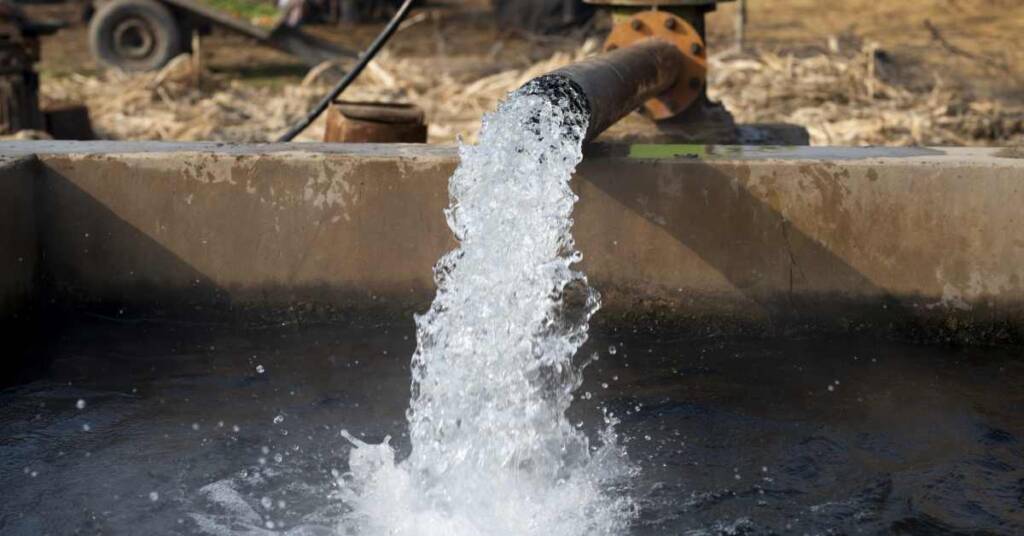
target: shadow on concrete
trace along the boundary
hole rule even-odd
[[[797,229],[772,207],[750,194],[737,179],[750,174],[749,165],[738,163],[726,173],[721,162],[711,166],[699,160],[644,160],[617,158],[590,158],[579,166],[579,176],[634,212],[662,228],[728,280],[732,286],[764,310],[768,322],[758,330],[773,334],[784,334],[838,325],[853,329],[886,324],[908,313],[892,296],[812,237]],[[843,289],[817,292],[813,289]]]
[[[211,306],[220,307],[230,305],[228,293],[211,279],[143,232],[121,218],[101,202],[55,171],[45,168],[40,175],[35,196],[37,224],[42,251],[40,280],[43,292],[56,307],[84,307],[104,314],[125,315],[127,308],[135,308],[135,312],[159,313],[163,310],[199,310]]]
[[[3,355],[0,359],[0,388],[17,383],[33,372],[34,361],[30,358],[44,339],[39,320],[41,307],[35,278],[39,263],[37,233],[34,227],[34,178],[40,166],[33,157],[12,158],[0,158],[0,339],[3,343]]]
[[[64,334],[84,322],[104,322],[137,328],[149,322],[183,323],[214,305],[226,306],[229,302],[226,292],[207,277],[141,231],[119,217],[102,203],[58,173],[40,166],[35,184],[34,203],[40,258],[37,270],[33,342],[25,346],[16,373],[10,377],[10,384],[22,383],[45,375],[56,358],[62,354]],[[137,278],[135,274],[146,274],[146,279]]]
[[[390,318],[397,313],[421,312],[428,305],[433,289],[410,286],[406,296],[375,296],[373,289],[351,288],[325,282],[311,284],[269,283],[252,286],[223,285],[129,222],[57,170],[40,165],[35,197],[37,225],[41,249],[39,294],[44,296],[50,316],[75,317],[84,313],[117,321],[155,321],[176,323],[233,324],[255,327],[303,322],[339,322],[361,317]]]

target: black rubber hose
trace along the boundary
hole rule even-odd
[[[358,62],[332,90],[305,116],[275,141],[280,142],[286,142],[290,141],[307,128],[318,116],[322,114],[337,97],[358,77],[368,64],[396,31],[409,12],[416,0],[405,0],[382,31],[362,54]]]

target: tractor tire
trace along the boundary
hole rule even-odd
[[[102,65],[127,71],[149,71],[158,69],[183,51],[181,32],[178,22],[168,8],[155,0],[114,0],[102,5],[91,18],[89,29],[89,40],[93,55]]]

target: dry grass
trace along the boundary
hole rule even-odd
[[[742,55],[722,55],[712,59],[709,92],[714,99],[722,100],[740,123],[787,122],[808,127],[814,145],[1015,145],[1024,141],[1024,111],[1002,108],[997,102],[971,99],[937,82],[929,92],[915,92],[899,83],[899,73],[886,64],[873,46],[867,45],[847,53],[816,52],[802,57],[765,52]],[[103,137],[115,139],[262,141],[273,139],[310,108],[334,80],[328,75],[314,73],[301,84],[281,88],[255,87],[199,71],[188,56],[179,57],[159,73],[133,76],[109,72],[101,78],[77,76],[47,81],[43,88],[44,100],[86,102],[97,132]],[[510,68],[493,74],[451,73],[428,62],[382,54],[344,96],[353,100],[404,100],[420,105],[428,115],[431,142],[450,142],[460,135],[473,142],[482,114],[491,110],[510,91],[538,75],[598,51],[598,41],[591,39],[573,53],[552,48],[549,58],[526,68]],[[323,126],[320,120],[298,139],[315,141],[322,137]],[[499,55],[497,46],[489,54]]]
[[[181,55],[158,73],[130,75],[111,71],[97,77],[75,75],[46,81],[41,89],[43,102],[83,102],[88,106],[95,130],[102,137],[112,139],[179,140],[205,140],[255,142],[272,140],[313,106],[337,78],[337,69],[315,68],[301,84],[280,88],[258,87],[204,72],[198,73],[189,55]],[[418,61],[381,54],[342,97],[349,100],[409,101],[425,108],[430,126],[430,142],[452,142],[460,135],[474,141],[482,113],[493,109],[506,93],[538,75],[573,61],[597,49],[597,41],[590,41],[575,53],[556,52],[548,59],[525,69],[510,69],[464,83],[465,73],[457,77]],[[298,141],[314,141],[322,138],[324,126],[321,118],[299,137]]]
[[[916,92],[899,84],[899,72],[892,72],[874,46],[867,45],[846,54],[819,52],[803,57],[762,52],[757,54],[725,56],[713,59],[711,66],[710,96],[723,102],[739,122],[787,122],[807,127],[814,145],[1003,145],[1024,143],[1024,109],[1004,109],[997,101],[973,99],[944,85],[938,76],[932,90]]]
[[[250,142],[267,141],[301,116],[322,93],[321,87],[297,86],[274,89],[249,85],[214,77],[206,73],[196,73],[196,67],[189,56],[182,55],[172,61],[159,73],[130,75],[111,70],[98,77],[76,75],[48,80],[41,87],[42,102],[82,102],[88,106],[94,129],[100,137],[110,139],[151,140],[208,140]],[[316,131],[311,131],[306,139],[316,139]]]
[[[560,51],[554,52],[546,59],[525,68],[511,68],[466,82],[446,73],[424,68],[415,60],[386,56],[376,63],[374,69],[368,69],[366,78],[355,88],[370,95],[390,92],[418,105],[425,110],[430,126],[430,141],[435,142],[450,142],[461,136],[465,141],[474,142],[482,115],[495,109],[498,103],[511,91],[521,86],[533,78],[578,60],[598,51],[601,43],[595,39],[586,41],[578,50],[571,52]]]

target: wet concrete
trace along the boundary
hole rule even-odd
[[[581,198],[576,211],[576,238],[592,282],[602,291],[609,318],[645,318],[684,324],[697,333],[743,332],[761,334],[850,331],[896,332],[931,339],[1019,343],[1024,323],[1024,240],[1020,239],[1018,207],[1024,204],[1024,162],[992,149],[924,149],[591,145],[574,183]],[[57,305],[141,314],[238,314],[319,316],[364,309],[418,310],[433,294],[432,265],[454,243],[441,214],[448,201],[447,180],[458,161],[454,148],[432,146],[299,144],[233,145],[214,143],[15,142],[0,144],[0,155],[39,155],[35,192],[45,293]]]
[[[21,358],[32,341],[30,335],[35,319],[37,293],[36,280],[39,252],[34,201],[34,182],[37,171],[34,156],[0,156],[0,340],[4,341],[5,348],[4,357],[0,357],[0,386],[12,380],[15,371],[21,370],[23,364]]]
[[[33,291],[33,280],[37,257],[36,229],[33,202],[34,159],[30,157],[0,157],[0,253],[0,275],[0,315],[16,317],[24,313]]]

